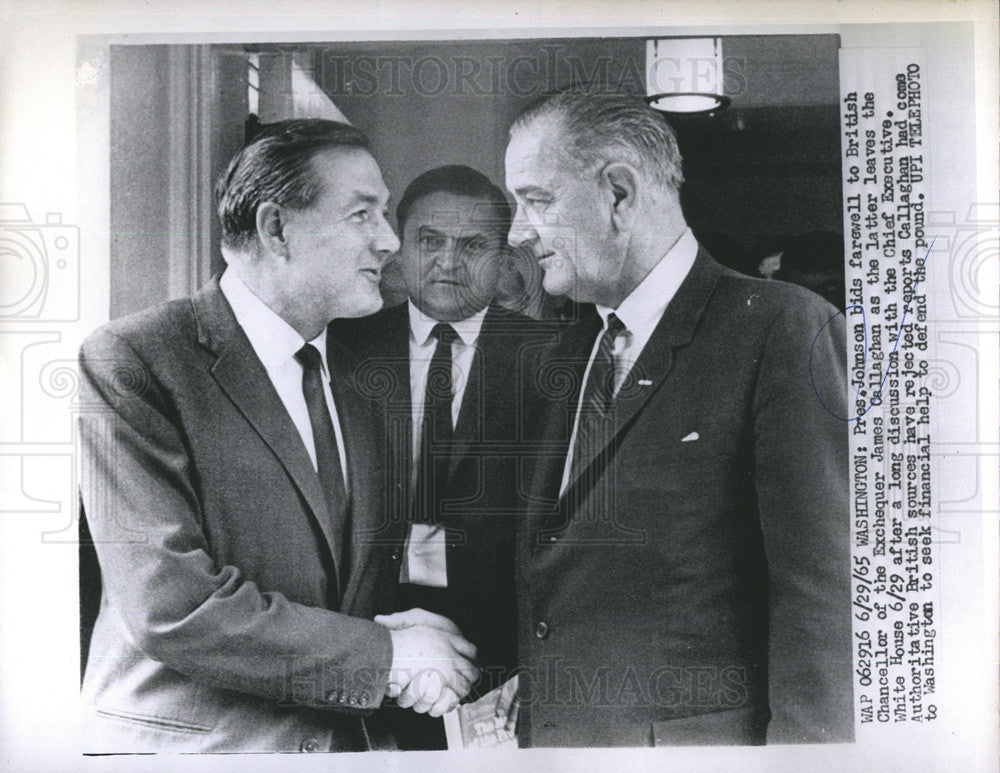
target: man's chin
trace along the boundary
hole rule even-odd
[[[414,303],[421,312],[436,320],[453,322],[460,321],[472,316],[488,306],[493,297],[486,297],[467,288],[463,288],[461,292],[443,292],[429,291],[413,299]]]
[[[362,296],[352,299],[354,303],[344,304],[340,311],[336,314],[334,318],[355,318],[368,316],[377,312],[382,308],[384,302],[379,292],[377,290],[373,293],[366,293]]]
[[[574,293],[574,283],[570,277],[553,270],[549,270],[544,273],[542,282],[544,290],[551,295],[573,297]]]

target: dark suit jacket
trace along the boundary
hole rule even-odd
[[[560,483],[583,373],[601,324],[596,312],[570,327],[542,364],[538,381],[551,385],[544,431],[548,455],[539,460],[532,489],[533,501],[518,539],[519,653],[524,669],[518,735],[522,746],[598,746],[846,741],[853,737],[849,576],[848,431],[846,417],[846,361],[843,317],[819,297],[791,284],[751,279],[721,267],[702,250],[615,400],[610,443],[589,453],[590,467],[559,497]]]
[[[317,475],[298,433],[215,280],[196,295],[109,324],[91,335],[81,349],[82,498],[100,562],[103,590],[84,680],[84,701],[89,717],[88,740],[91,750],[276,751],[365,749],[367,743],[361,717],[382,702],[391,660],[391,637],[369,618],[391,607],[388,552],[364,536],[381,521],[383,496],[377,422],[369,404],[336,378],[332,384],[346,446],[354,544],[351,567],[336,567],[342,547],[332,542],[331,522]],[[333,358],[349,356],[334,347]]]
[[[523,441],[528,429],[523,385],[531,380],[528,363],[546,341],[537,321],[493,305],[484,318],[454,433],[454,448],[440,461],[448,466],[448,497],[442,508],[446,527],[448,595],[453,621],[478,649],[478,662],[488,672],[475,693],[495,687],[516,665],[516,611],[513,571],[514,538],[519,508],[523,506],[526,487]],[[412,443],[408,305],[404,303],[363,319],[340,319],[331,324],[331,338],[352,348],[360,363],[357,373],[358,383],[369,386],[368,396],[379,400],[385,407],[388,426],[386,458],[390,460],[390,479],[396,480],[396,496],[390,509],[396,522],[409,522]],[[398,563],[402,558],[403,546],[397,543],[392,554]]]

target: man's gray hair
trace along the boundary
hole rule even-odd
[[[563,158],[580,167],[623,158],[667,189],[678,192],[683,181],[682,161],[674,131],[664,117],[636,96],[603,93],[592,85],[581,85],[567,88],[539,99],[528,106],[514,121],[511,132],[543,117],[560,118],[567,146],[561,149]]]

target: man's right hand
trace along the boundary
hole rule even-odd
[[[468,693],[480,673],[473,662],[477,648],[461,636],[454,624],[446,618],[417,609],[397,614],[377,617],[375,621],[389,628],[393,647],[393,657],[387,695],[397,698],[397,704],[404,708],[413,708],[415,712],[439,716],[456,707],[461,699]]]

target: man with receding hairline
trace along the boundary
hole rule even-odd
[[[520,708],[512,707],[521,746],[626,746],[850,741],[853,737],[850,623],[845,333],[842,319],[827,302],[800,287],[744,277],[718,265],[693,238],[680,206],[681,158],[670,125],[641,100],[575,87],[537,101],[514,122],[506,154],[506,182],[518,205],[510,242],[532,249],[544,271],[545,290],[580,302],[580,320],[566,329],[539,368],[538,383],[553,385],[539,429],[544,439],[518,538]]]
[[[391,610],[392,560],[372,536],[385,526],[382,426],[373,407],[343,374],[352,371],[350,352],[326,342],[326,326],[334,318],[378,311],[380,269],[400,244],[386,219],[388,193],[365,136],[349,125],[324,120],[296,120],[270,125],[237,154],[217,186],[225,273],[194,295],[109,323],[87,338],[81,350],[82,495],[104,582],[83,685],[89,752],[354,751],[375,746],[366,718],[389,696],[414,691],[424,701],[427,685],[411,686],[409,675],[432,671],[440,681],[430,700],[455,705],[476,678],[475,648],[442,616],[411,610],[408,626],[390,630],[371,618]]]

